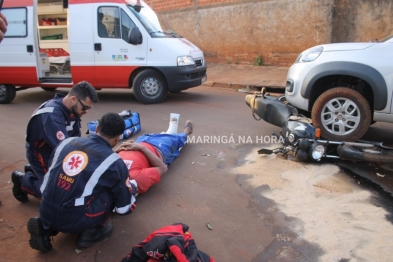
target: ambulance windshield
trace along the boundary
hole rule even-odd
[[[127,5],[130,10],[141,23],[145,28],[152,38],[182,38],[182,36],[176,34],[170,26],[163,17],[156,13],[147,5],[141,0],[141,6],[137,5],[138,6]]]

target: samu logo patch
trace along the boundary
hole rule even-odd
[[[61,141],[65,139],[65,136],[63,132],[62,131],[58,131],[56,134],[57,139]]]
[[[74,176],[78,174],[84,170],[88,163],[88,158],[87,154],[81,151],[73,151],[66,156],[63,161],[63,169],[65,173],[69,176]]]

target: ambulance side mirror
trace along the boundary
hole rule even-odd
[[[130,31],[128,37],[128,43],[132,44],[133,45],[137,45],[142,44],[142,35],[138,27],[136,26],[134,26]]]

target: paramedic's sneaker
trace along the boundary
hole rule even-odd
[[[23,191],[21,187],[21,180],[25,173],[24,173],[19,170],[14,170],[11,177],[12,183],[13,181],[13,186],[12,191],[15,198],[19,201],[23,203],[28,201],[28,197],[26,193],[24,192]]]
[[[50,238],[50,231],[44,229],[40,218],[38,217],[33,217],[35,218],[30,218],[27,223],[27,227],[28,231],[30,234],[30,238],[29,243],[31,248],[42,251],[46,252],[51,250],[52,246]]]
[[[88,247],[92,246],[95,242],[99,242],[104,240],[108,237],[109,237],[113,230],[113,226],[111,222],[110,221],[103,226],[95,226],[88,229],[80,233],[77,239],[76,244],[77,246],[82,247]]]
[[[34,173],[34,172],[30,164],[26,164],[24,167],[24,169],[25,173],[30,172]]]

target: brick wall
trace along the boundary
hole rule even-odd
[[[335,5],[334,13],[332,21],[332,30],[335,34],[332,34],[332,42],[363,41],[368,41],[372,39],[380,39],[389,35],[393,34],[392,28],[393,22],[393,1],[389,0],[354,0],[350,1],[336,0]]]
[[[201,7],[209,5],[227,3],[238,2],[242,2],[244,1],[234,0],[151,0],[149,4],[149,2],[146,2],[157,12],[159,12],[171,10],[176,10],[184,8],[192,7],[196,6]]]
[[[293,63],[298,54],[305,49],[323,43],[357,41],[363,41],[390,35],[393,31],[393,1],[387,0],[257,0],[145,0],[153,9],[163,15],[175,31],[195,44],[204,52],[206,61],[246,64],[253,64],[258,57],[262,57],[263,63],[268,65],[287,66]]]
[[[157,12],[159,12],[171,10],[175,10],[187,8],[195,6],[194,5],[194,0],[157,0],[153,1],[149,1],[153,3],[149,5]]]
[[[235,1],[221,0],[199,0],[197,1],[196,1],[199,7],[200,6],[213,4],[220,3],[235,2],[240,2],[242,1],[237,1],[233,0]]]

